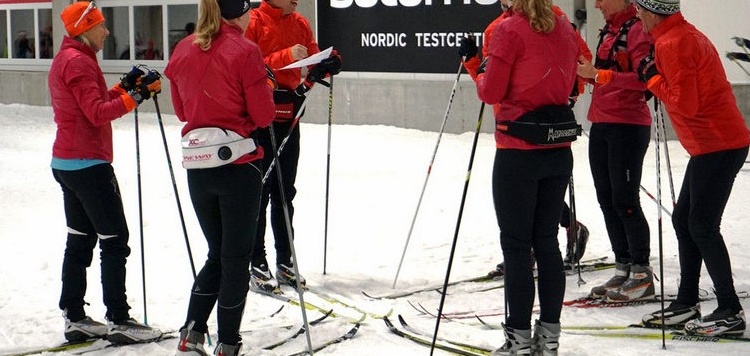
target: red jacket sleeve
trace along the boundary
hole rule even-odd
[[[96,63],[92,61],[85,61],[79,57],[70,61],[66,67],[64,77],[68,89],[72,94],[88,121],[97,126],[108,124],[112,121],[123,116],[131,110],[119,94],[112,97],[111,90],[107,89],[101,71],[97,68],[91,68],[88,63]]]
[[[648,88],[668,107],[675,108],[674,110],[687,117],[694,117],[698,111],[700,102],[698,84],[699,73],[695,67],[695,61],[691,56],[702,56],[694,41],[684,40],[679,42],[678,49],[670,46],[662,46],[656,49],[656,63],[658,71],[664,75],[655,76],[648,83]]]
[[[244,58],[246,62],[242,67],[248,69],[241,73],[245,77],[243,81],[245,97],[245,103],[248,114],[254,123],[259,127],[267,127],[273,120],[275,116],[275,106],[273,100],[272,90],[267,84],[267,80],[266,71],[262,56],[259,51],[255,51]]]

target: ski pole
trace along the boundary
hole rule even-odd
[[[418,213],[420,208],[425,191],[430,175],[433,163],[434,163],[438,149],[446,124],[461,74],[463,67],[463,62],[461,61],[459,65],[454,83],[450,94],[448,103],[433,152],[431,159],[429,163],[426,175],[411,223],[401,257],[393,283],[392,288],[395,288],[410,240]]]
[[[303,289],[300,282],[298,262],[294,245],[294,239],[288,205],[284,189],[281,164],[279,160],[273,123],[269,124],[269,130],[273,155],[273,160],[277,162],[276,166],[277,168],[276,175],[283,208],[285,223],[288,235],[289,243],[291,251],[294,272],[296,276],[296,287],[299,297],[305,332],[309,355],[313,355],[313,351],[310,333],[310,327],[306,312]]]
[[[745,53],[746,53],[750,54],[750,52],[747,51],[750,47],[750,40],[740,37],[732,37],[732,40],[734,40],[735,44],[741,47]]]
[[[162,138],[163,145],[174,194],[183,233],[190,265],[194,280],[197,276],[189,240],[184,217],[175,177],[166,138],[165,131],[157,97],[155,93],[153,96],[157,118]],[[208,345],[212,345],[210,333],[206,332],[206,334]]]
[[[143,300],[144,324],[148,325],[146,295],[147,297],[146,288],[145,257],[144,233],[143,222],[142,188],[141,169],[140,150],[139,127],[139,123],[138,110],[136,106],[134,110],[134,122],[136,157],[137,188],[138,202],[139,229],[141,253],[142,283]]]
[[[660,204],[656,197],[655,197],[642,185],[640,185],[640,189],[659,207],[660,207],[660,210],[667,214],[671,219],[672,213],[671,211],[670,211],[662,205]]]
[[[476,150],[482,122],[483,114],[485,107],[485,103],[482,101],[477,122],[476,129],[472,145],[470,157],[458,214],[456,226],[453,239],[447,268],[439,305],[433,337],[432,339],[430,355],[433,355],[438,334],[439,327],[448,286],[453,261],[459,233],[462,216],[468,189]]]
[[[729,59],[733,62],[737,64],[746,74],[750,76],[750,72],[740,63],[740,60],[747,61],[745,62],[750,62],[750,57],[747,53],[733,52],[727,52],[726,56]]]
[[[328,118],[327,153],[326,176],[325,202],[324,217],[324,243],[323,266],[323,274],[326,275],[327,257],[327,250],[328,228],[329,204],[330,172],[331,135],[333,108],[333,91],[334,77],[333,74],[330,78],[328,105]]]
[[[658,99],[654,98],[654,107],[658,119],[664,145],[664,153],[667,170],[668,179],[673,206],[673,208],[676,204],[675,186],[674,185],[671,163],[666,132],[666,128],[664,116],[664,111],[663,106]]]
[[[162,138],[165,153],[174,193],[182,228],[183,233],[193,277],[196,278],[197,275],[194,263],[184,217],[175,178],[172,164],[166,138],[163,122],[159,107],[157,95],[155,94],[153,97],[159,126]]]
[[[278,155],[282,155],[281,154],[292,133],[299,121],[301,117],[302,113],[306,106],[308,98],[306,96],[291,124],[287,134],[282,141],[278,149]],[[262,183],[265,184],[275,164],[275,160],[272,160],[262,179]]]
[[[577,283],[579,287],[584,284],[586,284],[581,275],[580,260],[577,255],[577,249],[580,245],[580,242],[578,238],[578,225],[576,213],[575,193],[574,188],[574,182],[573,173],[571,172],[568,191],[569,191],[570,219],[570,226],[568,234],[572,234],[573,247],[572,256],[574,258],[576,258],[578,266],[578,279]],[[571,239],[570,235],[567,239]]]
[[[657,194],[656,201],[659,206],[662,206],[661,199],[661,190],[660,151],[659,147],[660,141],[658,123],[655,121],[653,126],[655,145],[655,152],[656,160],[655,158],[656,170],[656,186],[657,184],[656,192]],[[663,229],[662,222],[662,211],[657,209],[657,223],[659,247],[659,262],[660,274],[663,279],[663,237],[662,233]],[[665,340],[666,340],[665,317],[664,313],[665,305],[664,298],[661,298],[661,320],[662,342],[662,349],[666,349],[666,345]],[[664,283],[660,283],[660,291],[661,295],[664,295]]]

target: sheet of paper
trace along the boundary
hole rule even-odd
[[[316,64],[325,59],[329,57],[334,47],[330,47],[320,52],[308,57],[295,62],[284,67],[278,70],[282,70],[302,67]]]

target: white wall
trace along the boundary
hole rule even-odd
[[[750,0],[723,0],[717,1],[695,0],[682,0],[681,5],[682,14],[712,41],[722,57],[729,81],[733,83],[750,83],[750,76],[743,72],[737,64],[730,61],[723,55],[727,52],[735,52],[743,50],[734,44],[730,37],[738,36],[750,39]],[[750,63],[746,63],[745,68],[750,70]]]

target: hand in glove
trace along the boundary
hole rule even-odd
[[[139,83],[142,76],[145,74],[143,70],[137,66],[134,66],[129,73],[125,73],[121,76],[119,85],[123,90],[128,91],[134,90]]]
[[[312,84],[306,81],[302,83],[298,85],[298,86],[294,91],[294,93],[298,96],[304,96],[311,88]]]
[[[322,60],[319,64],[328,75],[334,75],[339,74],[342,68],[342,58],[339,52],[334,49],[331,54],[329,58]]]
[[[268,65],[265,65],[266,72],[267,76],[267,83],[269,87],[273,90],[274,90],[278,89],[278,85],[276,81],[274,73]]]
[[[305,83],[310,88],[315,82],[322,83],[328,84],[322,81],[326,74],[325,68],[319,63],[309,69],[307,75],[305,79]]]
[[[153,70],[149,70],[148,73],[141,77],[141,79],[135,89],[129,92],[135,101],[139,104],[143,101],[149,99],[157,94],[161,92],[161,80],[160,82],[161,75],[157,72]]]
[[[478,49],[475,36],[472,34],[470,34],[466,37],[461,38],[458,52],[461,57],[463,57],[464,62],[469,60],[477,55]]]
[[[655,62],[655,60],[652,55],[648,55],[643,58],[640,62],[638,69],[638,73],[640,81],[644,82],[648,82],[654,76],[659,74]]]
[[[489,56],[482,60],[482,61],[478,69],[477,70],[477,76],[484,73],[485,72],[487,60],[489,59]]]

